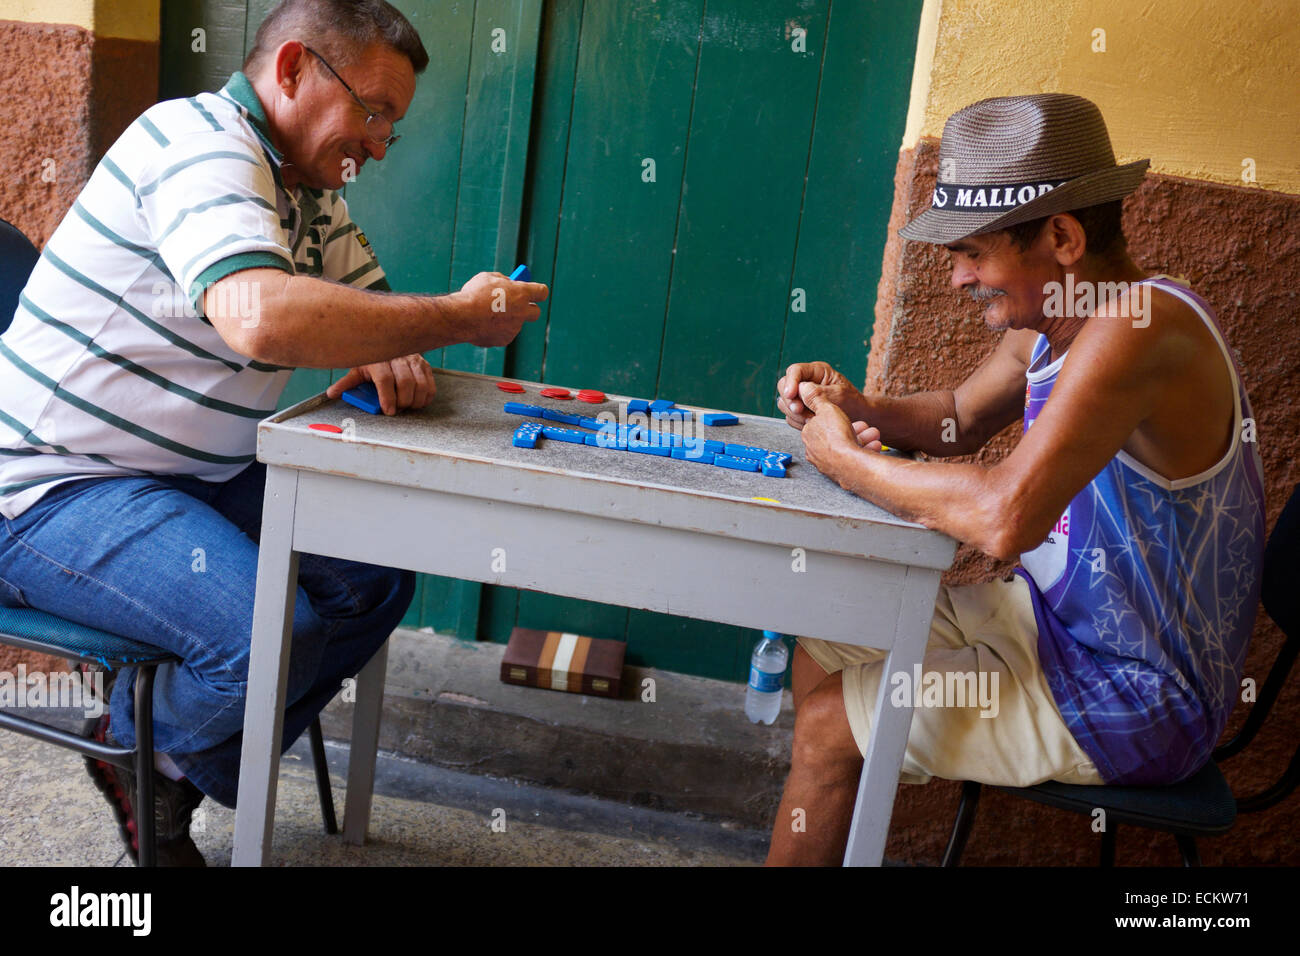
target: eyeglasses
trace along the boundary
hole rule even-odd
[[[316,57],[344,87],[355,101],[368,114],[365,123],[367,136],[374,142],[381,144],[388,149],[402,137],[394,132],[394,125],[391,121],[365,104],[350,86],[317,51],[304,45],[304,49]]]

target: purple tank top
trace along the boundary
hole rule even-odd
[[[1172,783],[1192,775],[1207,761],[1234,704],[1258,602],[1265,533],[1262,470],[1249,403],[1239,373],[1208,304],[1166,276],[1144,281],[1184,301],[1208,324],[1230,369],[1235,391],[1234,438],[1223,458],[1201,474],[1170,482],[1122,451],[1073,499],[1043,544],[1022,556],[1021,574],[1030,583],[1039,631],[1038,650],[1047,681],[1066,725],[1108,784]],[[1051,362],[1047,337],[1039,336],[1027,374],[1026,432],[1043,408],[1066,356]]]

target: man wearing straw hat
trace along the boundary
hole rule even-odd
[[[802,434],[809,462],[853,493],[1019,566],[1011,580],[940,589],[921,677],[884,674],[882,652],[801,638],[794,656],[795,737],[792,767],[773,834],[769,863],[835,863],[841,859],[878,694],[890,705],[915,707],[901,780],[922,783],[934,776],[1021,787],[1048,780],[1088,784],[1154,784],[1183,780],[1204,765],[1232,709],[1258,600],[1264,533],[1262,471],[1248,399],[1210,305],[1168,276],[1148,277],[1127,254],[1120,221],[1121,198],[1137,189],[1149,161],[1117,165],[1100,111],[1078,95],[1044,94],[983,100],[952,115],[945,126],[932,206],[900,231],[906,239],[944,245],[951,252],[952,286],[983,305],[986,324],[1004,334],[991,356],[958,388],[899,397],[863,393],[823,362],[792,365],[778,384],[780,409]],[[995,465],[914,461],[880,454],[881,443],[938,458],[974,453],[1005,427],[1022,419],[1024,432],[1016,450]],[[804,810],[799,831],[789,825],[795,808]]]

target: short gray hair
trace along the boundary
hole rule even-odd
[[[407,56],[416,74],[423,72],[430,60],[416,30],[400,12],[385,0],[282,0],[267,16],[258,29],[251,49],[243,65],[243,71],[248,74],[260,71],[283,43],[296,39],[316,50],[337,68],[350,65],[366,47],[378,43]]]

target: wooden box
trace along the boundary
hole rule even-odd
[[[501,680],[506,683],[615,698],[622,694],[622,670],[626,645],[620,641],[585,637],[569,633],[543,631],[516,627],[512,632],[501,666]]]

